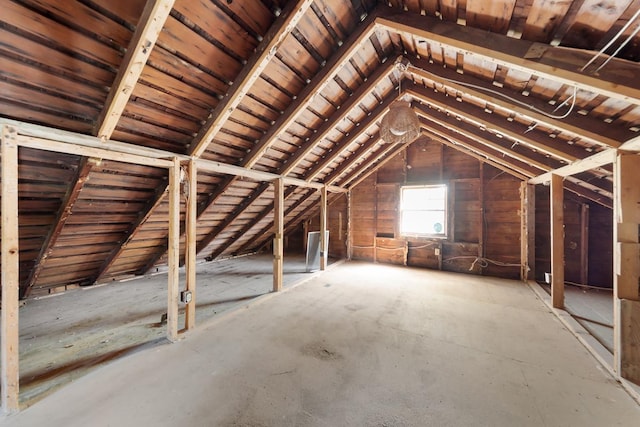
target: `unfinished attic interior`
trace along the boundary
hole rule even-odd
[[[161,352],[177,352],[229,327],[240,342],[263,342],[249,326],[277,322],[309,329],[288,332],[301,341],[325,329],[327,342],[349,330],[338,319],[350,325],[376,317],[363,306],[368,303],[403,319],[397,326],[429,341],[428,323],[467,319],[442,340],[464,339],[456,332],[472,326],[493,337],[513,310],[522,309],[512,322],[528,320],[532,311],[543,319],[524,324],[517,337],[544,355],[563,345],[574,346],[549,363],[573,363],[574,377],[601,375],[601,394],[614,393],[621,425],[640,419],[640,17],[639,0],[294,0],[3,0],[0,10],[1,253],[0,394],[7,425],[30,425],[46,419],[54,425],[90,425],[89,419],[68,420],[79,407],[50,419],[56,403],[87,394],[94,374],[65,385],[41,385],[65,372],[70,383],[77,368],[121,358],[95,372],[101,375]],[[275,406],[273,418],[253,407],[255,419],[206,417],[208,425],[350,425],[421,425],[426,415],[411,405],[414,418],[375,418],[391,408],[361,408],[363,415],[347,415],[321,399],[327,409]],[[570,391],[566,406],[533,421],[520,406],[488,414],[477,401],[450,418],[428,418],[432,424],[477,425],[605,425],[608,408],[585,399],[578,404],[595,412],[573,410]],[[332,375],[357,355],[346,346],[327,349],[300,342],[302,358],[315,356]],[[131,350],[163,336],[175,344],[128,352],[116,347],[117,337],[95,337],[117,323]],[[465,314],[416,303],[434,304],[450,292],[472,308]],[[305,318],[336,304],[348,307],[331,325]],[[488,320],[484,300],[507,301],[499,292],[515,292],[514,302]],[[557,394],[543,385],[554,381],[574,390],[583,387],[563,378],[539,380],[535,396]],[[440,297],[427,296],[425,288],[443,279],[451,283]],[[485,350],[516,360],[518,344]],[[224,336],[211,345],[226,343],[242,361],[240,345]],[[79,328],[54,327],[73,313]],[[254,308],[245,312],[230,304],[215,308],[225,298]],[[136,386],[110,405],[135,400]],[[278,372],[323,371],[305,364]],[[565,338],[527,337],[540,329]],[[356,398],[360,395],[327,388],[326,394]],[[103,416],[125,416],[121,406],[112,406]],[[268,348],[258,350],[276,360],[286,356]],[[199,380],[191,370],[174,381]],[[376,335],[388,350],[385,325]],[[136,341],[129,327],[149,332]],[[562,368],[540,362],[545,374]],[[147,296],[161,305],[142,308]],[[411,396],[420,396],[426,386],[417,384]],[[183,418],[183,425],[197,425],[196,418]],[[309,268],[309,259],[318,262],[319,273]],[[430,352],[412,355],[424,363]],[[395,360],[403,350],[383,354]],[[409,384],[420,379],[403,372]],[[234,296],[220,293],[221,282]],[[284,307],[289,298],[299,307]]]

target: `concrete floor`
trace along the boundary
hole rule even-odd
[[[6,426],[379,426],[639,426],[640,407],[596,361],[526,285],[513,281],[354,262],[337,266],[307,282],[282,293],[264,295],[208,320],[179,343],[153,346],[107,364],[53,393],[20,413],[0,420]]]

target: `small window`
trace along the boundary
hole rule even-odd
[[[434,237],[446,237],[447,199],[447,185],[425,185],[423,186],[409,186],[401,187],[400,208],[400,235],[408,235]]]

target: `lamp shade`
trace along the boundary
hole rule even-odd
[[[398,101],[391,105],[390,109],[381,121],[380,135],[384,142],[392,144],[402,144],[413,141],[419,136],[420,126],[419,120],[408,102]]]

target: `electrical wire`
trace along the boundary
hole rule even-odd
[[[481,268],[485,268],[489,266],[489,264],[493,264],[497,266],[504,267],[522,267],[522,264],[518,263],[508,263],[487,258],[474,256],[455,256],[443,260],[443,262],[449,262],[460,259],[474,259],[469,269],[469,272],[473,270],[477,263]]]
[[[590,65],[610,47],[629,27],[640,15],[640,8],[632,17],[601,50],[596,53],[580,70],[582,72]],[[609,61],[606,61],[605,64],[601,65],[596,72],[602,68]],[[618,53],[620,49],[618,49],[613,56],[614,56]],[[637,32],[637,28],[634,34],[630,37],[633,37]],[[623,43],[626,44],[629,40],[629,38]]]
[[[436,74],[426,70],[420,69],[414,66],[410,65],[412,68],[428,74],[448,82],[483,91],[503,98],[550,118],[560,120],[569,116],[572,112],[575,106],[577,98],[577,86],[573,86],[573,95],[565,100],[561,105],[565,104],[570,98],[572,101],[571,105],[566,113],[559,115],[552,114],[512,97],[495,90],[486,88],[482,86],[447,78],[441,77]]]

